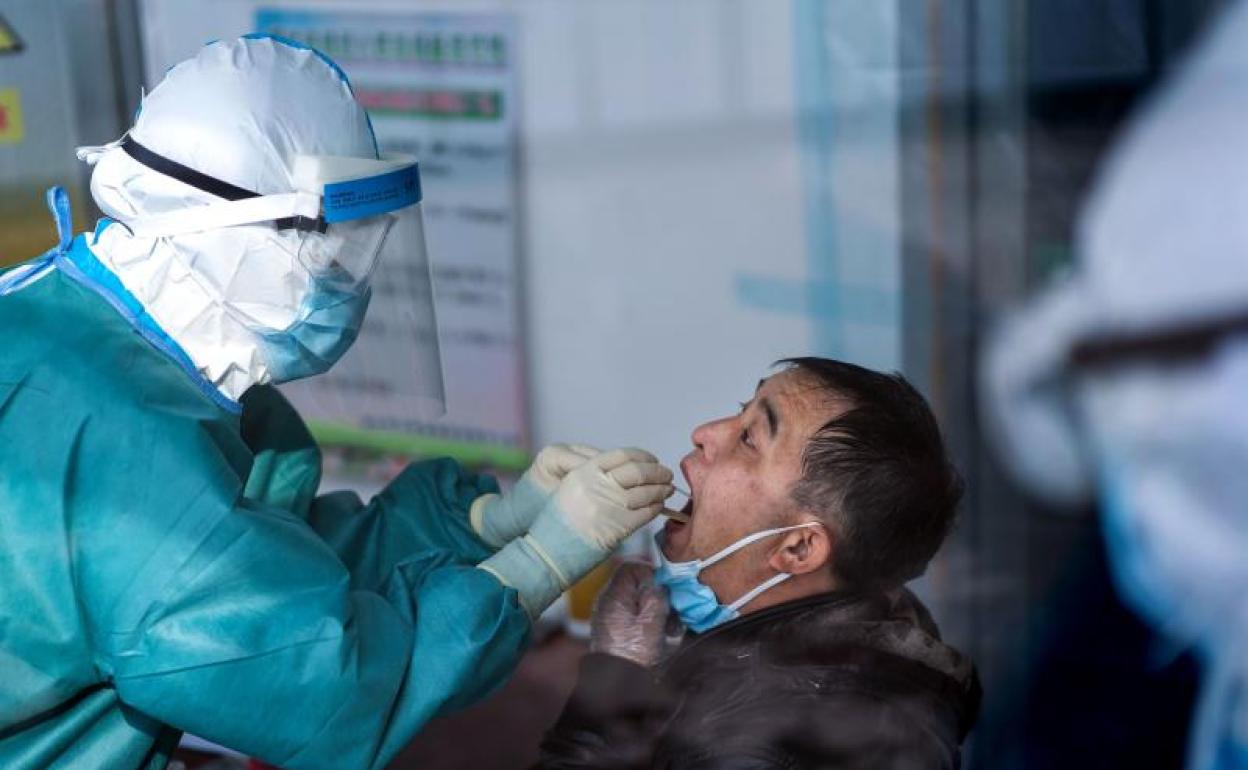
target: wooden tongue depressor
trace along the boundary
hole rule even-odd
[[[687,524],[690,520],[690,516],[683,512],[667,508],[664,508],[661,512],[661,514],[680,523]],[[688,499],[692,499],[690,493],[686,490],[673,484],[673,486],[679,494]]]
[[[682,512],[665,508],[660,511],[662,515],[683,524],[689,523],[690,519],[689,515]]]

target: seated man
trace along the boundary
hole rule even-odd
[[[977,714],[981,689],[971,662],[942,641],[929,613],[903,585],[922,573],[949,531],[963,485],[947,458],[938,427],[924,399],[902,378],[831,360],[804,358],[785,361],[786,369],[763,381],[739,414],[699,426],[692,435],[694,450],[680,463],[691,492],[687,525],[670,520],[658,540],[662,554],[659,569],[633,564],[623,566],[598,601],[591,645],[574,694],[541,747],[546,768],[713,767],[957,768],[961,745]],[[671,620],[680,619],[688,630],[682,641],[670,639],[669,601]]]

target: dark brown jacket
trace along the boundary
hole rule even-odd
[[[575,692],[542,746],[542,766],[554,770],[574,768],[959,768],[961,744],[977,716],[980,691],[973,665],[942,640],[929,614],[912,593],[903,590],[887,595],[825,594],[773,607],[727,623],[702,635],[689,635],[665,664],[651,671],[618,657],[594,653],[584,659]]]

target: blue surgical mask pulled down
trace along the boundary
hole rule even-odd
[[[728,605],[722,604],[711,588],[697,578],[701,572],[757,541],[793,530],[820,525],[816,521],[797,525],[763,530],[739,539],[708,558],[679,562],[670,561],[662,551],[662,534],[656,535],[659,564],[655,574],[656,584],[667,590],[670,604],[685,626],[696,633],[701,633],[739,617],[739,610],[758,596],[792,577],[791,573],[780,573],[765,581]]]

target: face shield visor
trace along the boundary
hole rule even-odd
[[[163,238],[234,227],[263,226],[275,229],[273,242],[296,257],[295,264],[307,274],[308,292],[287,328],[260,328],[274,381],[287,381],[323,372],[350,350],[347,366],[363,372],[370,381],[391,383],[421,417],[438,417],[444,410],[443,380],[430,268],[425,248],[418,164],[413,156],[384,153],[379,159],[297,155],[290,169],[294,192],[262,195],[214,178],[157,154],[127,136],[115,144],[141,164],[223,200],[168,212],[126,219],[122,224],[136,237]],[[110,148],[84,148],[88,156]]]
[[[415,157],[393,153],[376,160],[325,156],[297,156],[291,173],[297,191],[319,197],[319,213],[311,223],[301,213],[291,212],[294,228],[307,228],[299,242],[298,261],[314,279],[314,296],[349,297],[372,295],[367,314],[343,365],[345,370],[362,376],[375,389],[380,382],[400,395],[405,410],[423,418],[436,418],[444,413],[444,390],[431,273],[426,251],[421,208],[421,185]]]

